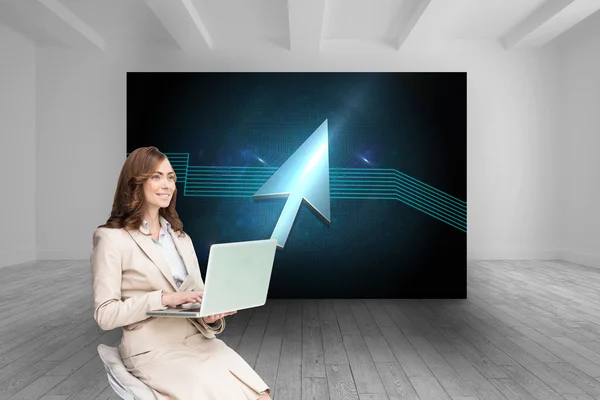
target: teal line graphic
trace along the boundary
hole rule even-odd
[[[393,200],[401,202],[463,232],[467,232],[466,216],[467,203],[421,181],[394,169],[372,168],[341,168],[329,167],[330,183],[330,199],[380,200]],[[183,196],[210,197],[240,197],[251,198],[269,179],[280,167],[245,167],[231,166],[227,167],[189,166],[189,153],[165,153],[177,174],[177,183],[184,185]]]
[[[467,203],[448,194],[394,169],[330,168],[330,198],[336,199],[391,200],[399,201],[466,233],[466,211]],[[184,184],[184,196],[211,197],[245,197],[252,198],[259,188],[277,171],[279,167],[228,167],[188,166],[189,154],[166,154],[171,162],[176,173],[178,182]],[[185,158],[186,163],[174,163],[175,157]]]

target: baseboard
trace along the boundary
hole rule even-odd
[[[559,257],[560,259],[565,261],[587,266],[593,267],[600,268],[600,256],[586,254],[567,251],[561,251]]]
[[[87,252],[83,251],[54,250],[53,250],[37,250],[37,260],[89,260],[90,256],[90,251]]]
[[[36,253],[35,249],[24,249],[19,251],[8,253],[0,254],[0,268],[14,265],[37,260],[36,259]]]
[[[537,251],[467,251],[467,259],[470,260],[546,260],[559,259],[561,252],[556,250],[541,250]]]

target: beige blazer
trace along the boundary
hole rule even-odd
[[[122,342],[119,348],[121,356],[125,358],[152,350],[160,346],[175,343],[181,343],[190,333],[190,322],[207,338],[211,339],[224,330],[226,325],[225,320],[221,319],[210,325],[199,319],[147,317],[146,311],[162,308],[161,292],[190,291],[203,291],[204,287],[200,272],[198,260],[190,236],[180,237],[169,227],[169,231],[186,267],[188,276],[177,289],[169,266],[150,236],[144,235],[141,230],[129,231],[122,229],[98,228],[93,234],[93,248],[90,260],[91,264],[94,310],[94,318],[103,330],[109,330],[119,327],[123,328]]]

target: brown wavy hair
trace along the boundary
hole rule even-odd
[[[127,158],[120,172],[110,215],[106,223],[100,227],[131,230],[138,230],[143,222],[143,214],[146,203],[143,186],[146,181],[154,174],[160,163],[164,161],[167,157],[154,146],[137,148]],[[183,224],[176,211],[177,188],[176,187],[168,207],[159,209],[159,215],[163,217],[171,224],[171,228],[181,237],[186,235],[183,229]]]

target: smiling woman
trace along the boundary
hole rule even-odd
[[[145,219],[153,228],[157,228],[159,214],[167,219],[172,225],[173,230],[179,232],[180,236],[186,236],[182,229],[182,224],[176,211],[176,201],[177,189],[175,184],[176,176],[167,157],[155,147],[147,147],[138,149],[130,154],[122,168],[114,198],[111,214],[104,227],[113,228],[138,229]]]
[[[158,220],[159,212],[161,208],[169,207],[173,194],[176,189],[175,182],[177,178],[169,161],[166,157],[159,165],[157,169],[147,181],[143,184],[144,194],[144,198],[147,199],[145,210],[144,220],[148,222],[149,229],[153,237],[158,241],[158,235],[160,228],[160,221]]]
[[[201,318],[181,318],[147,317],[147,311],[202,301],[204,287],[198,261],[191,238],[182,229],[183,225],[175,209],[177,191],[175,183],[176,177],[168,158],[155,147],[144,147],[136,150],[128,157],[121,171],[109,220],[95,231],[91,259],[94,317],[102,329],[109,330],[121,327],[123,332],[119,353],[128,371],[152,389],[157,399],[195,399],[268,400],[270,391],[268,386],[241,356],[216,337],[226,326],[225,317],[236,312],[208,316]]]

